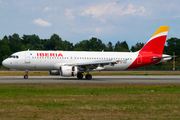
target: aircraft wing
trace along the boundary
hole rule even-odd
[[[98,64],[103,65],[112,65],[117,64],[117,60],[100,60],[102,61],[97,61],[84,63],[77,63],[77,66],[81,66],[94,65],[100,65]]]
[[[112,65],[116,64],[120,62],[117,60],[98,60],[100,61],[88,62],[83,63],[69,64],[65,64],[69,66],[74,66],[72,65],[76,66],[82,70],[88,70],[86,69],[91,70],[96,69],[98,67],[103,67],[105,65],[109,65],[114,66]]]

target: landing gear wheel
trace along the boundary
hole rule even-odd
[[[83,78],[83,74],[82,73],[78,73],[77,76],[78,79],[82,79]]]
[[[28,72],[30,71],[26,70],[25,72],[24,79],[28,79]]]
[[[92,79],[92,75],[88,74],[85,76],[87,80],[91,80]]]
[[[28,79],[28,76],[26,75],[24,75],[24,79]]]

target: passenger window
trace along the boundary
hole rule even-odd
[[[16,58],[19,58],[17,55]]]

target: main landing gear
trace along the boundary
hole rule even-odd
[[[28,72],[30,71],[26,70],[25,72],[24,79],[28,79]]]
[[[88,80],[91,80],[92,79],[92,75],[90,74],[86,74],[85,78]]]
[[[85,77],[87,80],[91,80],[92,79],[92,75],[88,73],[88,75],[87,73]],[[83,74],[82,73],[78,73],[77,76],[78,79],[83,79]]]
[[[83,74],[82,73],[78,73],[77,76],[78,79],[82,79],[83,78]]]

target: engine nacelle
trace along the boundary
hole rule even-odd
[[[65,76],[68,77],[72,76],[76,76],[78,72],[78,70],[76,66],[61,66],[60,68],[60,72],[59,70],[61,76]]]
[[[52,75],[60,75],[60,74],[59,70],[49,70],[49,74]]]

